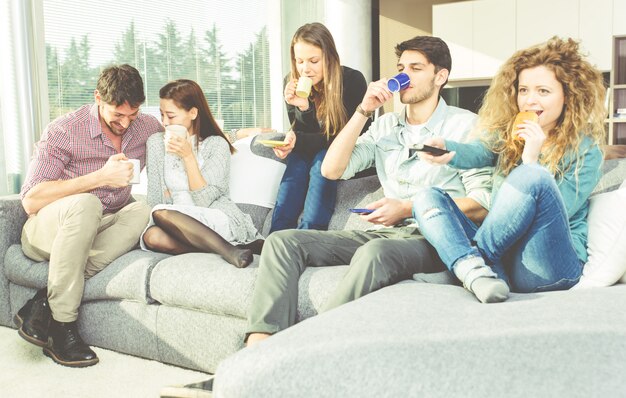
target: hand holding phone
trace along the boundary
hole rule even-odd
[[[357,214],[366,215],[371,213],[376,209],[358,208],[351,208],[348,210],[352,212]]]
[[[449,153],[449,151],[445,149],[435,147],[423,144],[416,144],[411,148],[417,151],[421,151],[426,152],[434,156],[440,156]]]

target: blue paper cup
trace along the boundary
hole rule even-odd
[[[399,73],[399,74],[389,79],[387,83],[388,89],[392,92],[398,92],[402,90],[407,88],[410,84],[410,77],[405,73]]]

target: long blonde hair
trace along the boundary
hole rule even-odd
[[[511,132],[515,116],[518,112],[517,97],[520,72],[525,69],[543,66],[554,72],[556,79],[562,84],[564,95],[564,107],[555,127],[549,134],[539,162],[557,176],[562,176],[566,171],[559,163],[567,151],[573,151],[577,158],[580,143],[586,135],[599,144],[605,140],[605,132],[603,124],[607,112],[603,105],[604,101],[605,89],[601,73],[580,55],[578,43],[571,38],[561,39],[555,36],[546,42],[517,52],[501,67],[487,92],[479,113],[479,121],[476,132],[481,134],[491,149],[499,155],[498,168],[500,173],[508,175],[521,158],[524,146],[523,141],[512,138]]]
[[[290,48],[291,58],[291,72],[292,78],[300,78],[296,65],[294,46],[297,42],[303,42],[321,48],[323,56],[323,74],[322,87],[312,87],[312,96],[316,104],[316,117],[323,122],[322,128],[327,137],[336,135],[347,124],[347,115],[342,101],[343,83],[343,75],[339,57],[332,35],[322,23],[310,23],[302,26],[296,31],[292,39]]]

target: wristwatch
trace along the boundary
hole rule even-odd
[[[356,112],[357,112],[368,118],[372,118],[374,111],[366,111],[362,108],[360,104],[358,106],[357,104]]]

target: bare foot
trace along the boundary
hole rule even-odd
[[[271,336],[271,334],[265,333],[251,333],[248,337],[247,341],[246,342],[246,347],[250,347],[260,342],[261,341],[266,339]]]

